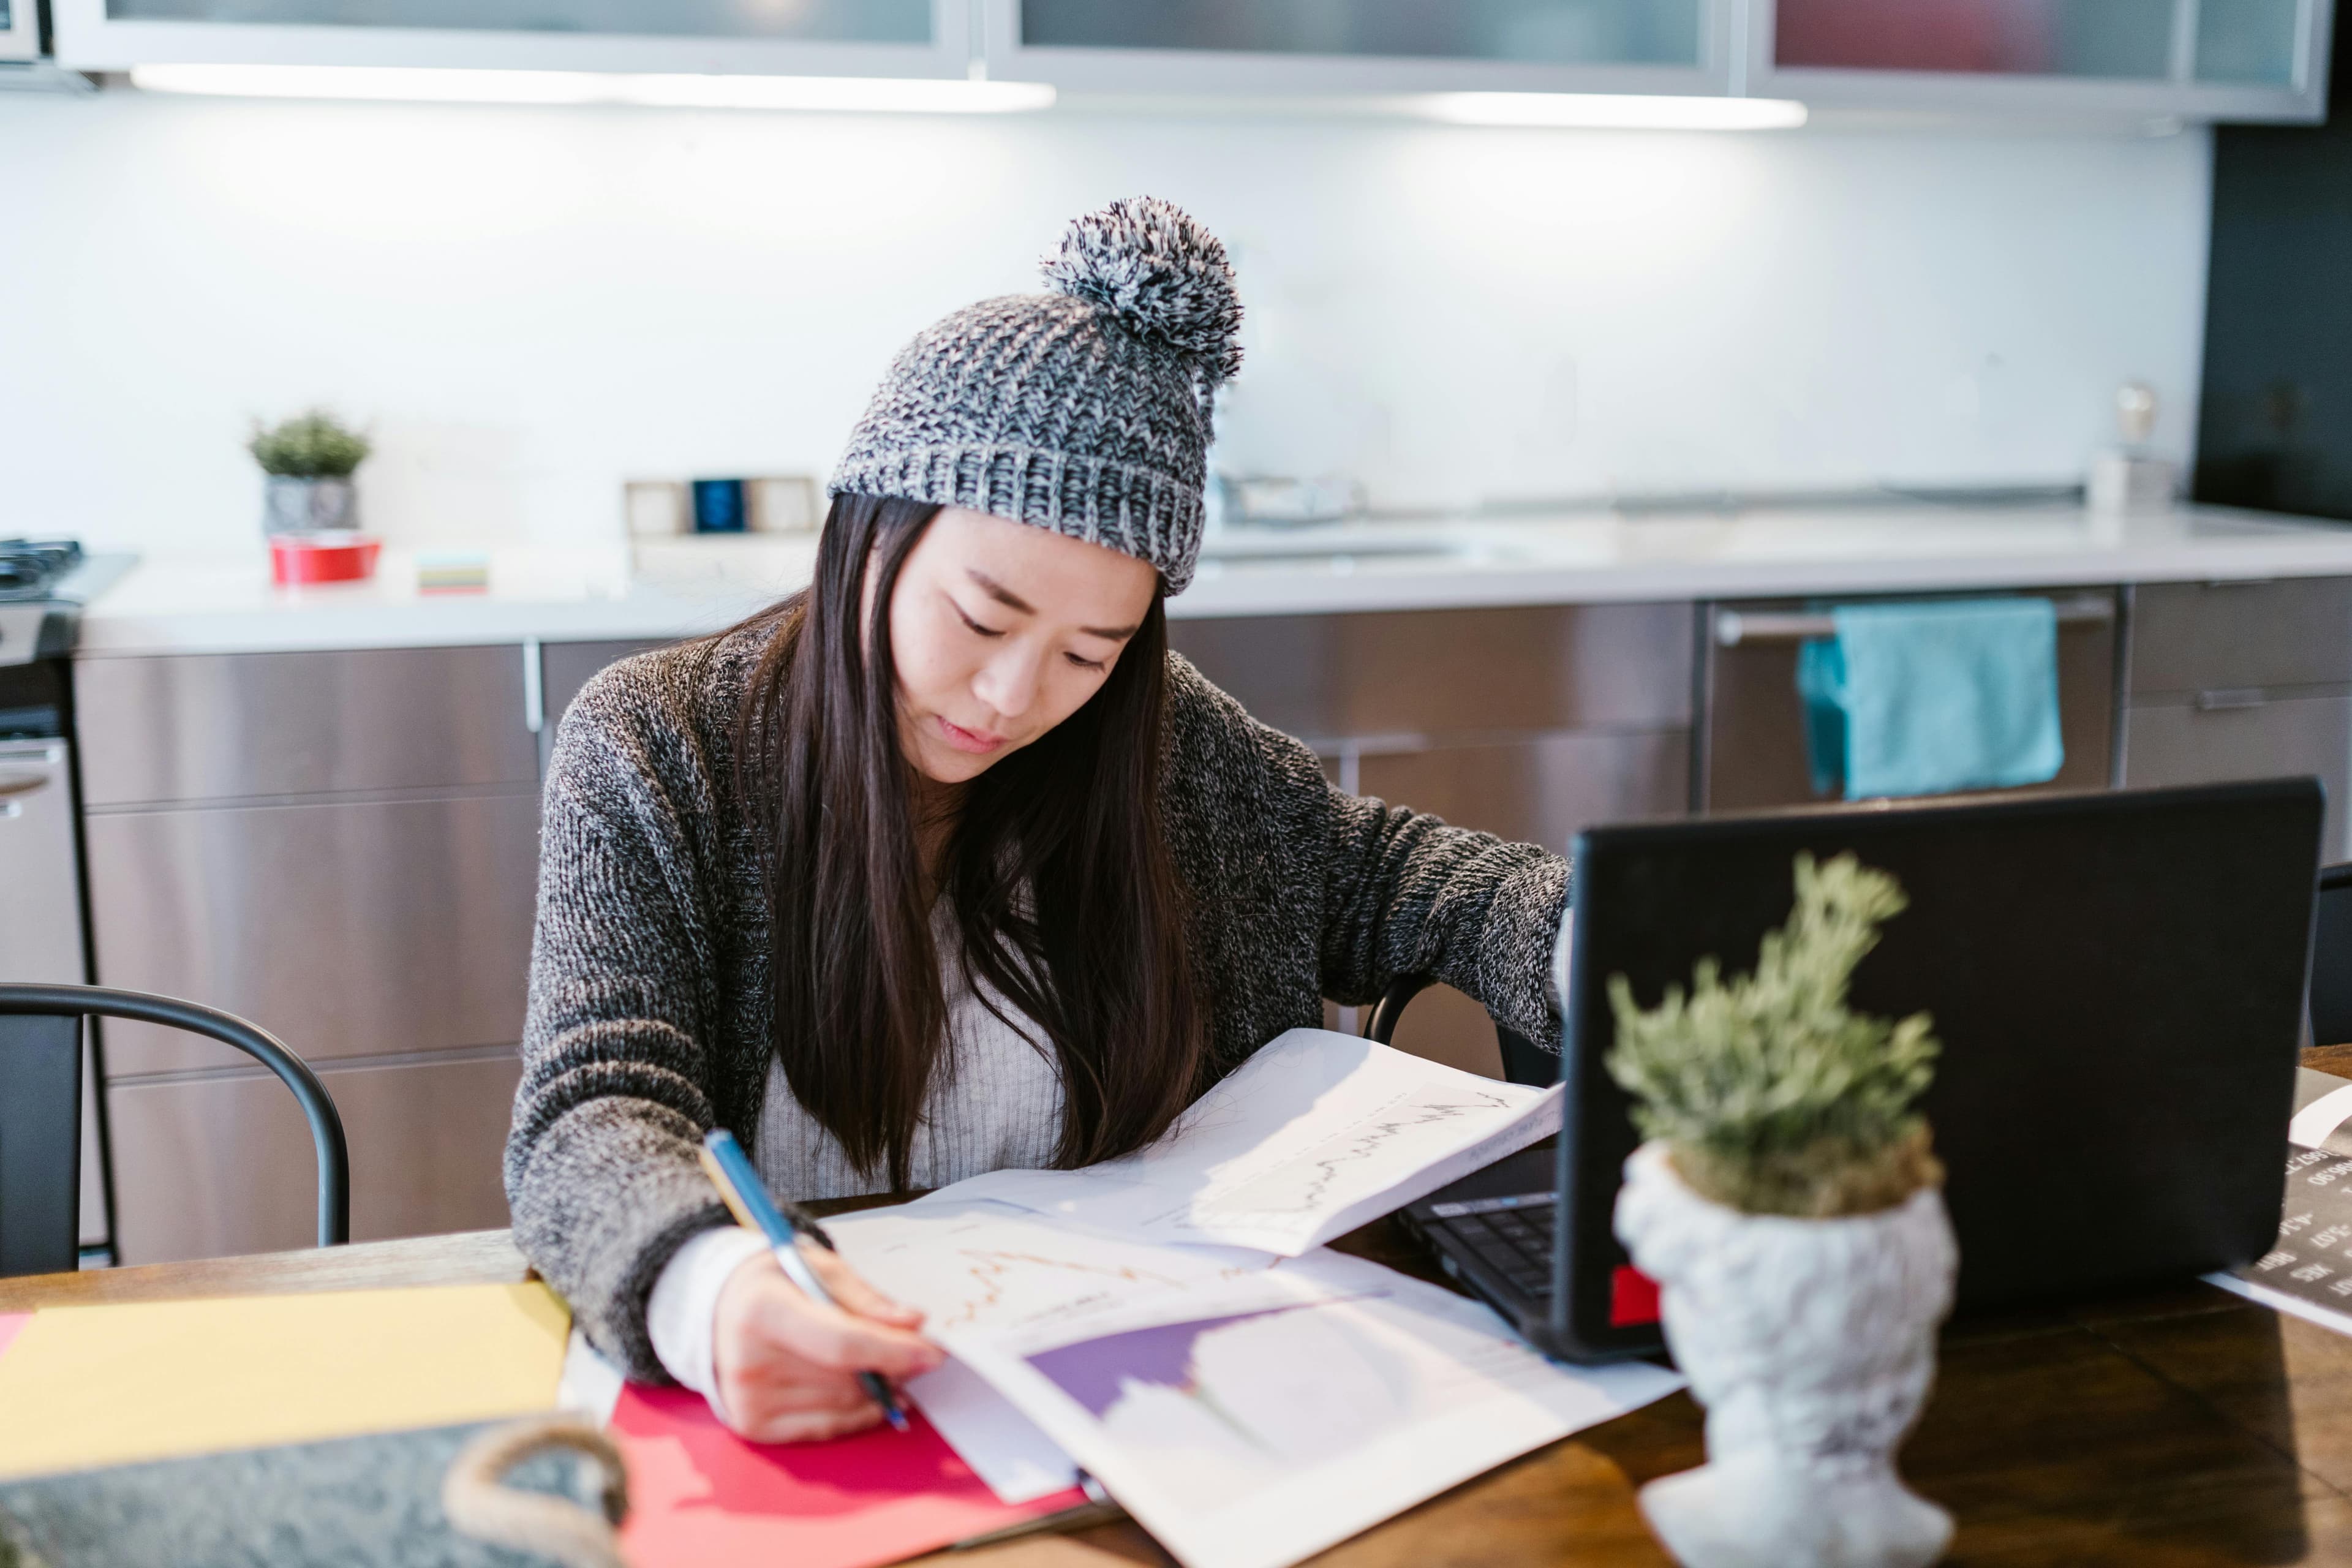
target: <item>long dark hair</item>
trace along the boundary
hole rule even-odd
[[[749,685],[739,719],[739,778],[761,836],[771,931],[774,1049],[797,1100],[868,1176],[886,1170],[893,1190],[908,1186],[911,1146],[946,1043],[947,1013],[911,811],[908,764],[901,752],[888,610],[902,565],[940,508],[903,500],[849,495],[836,498],[824,525],[813,586],[768,612],[775,630]],[[965,964],[1044,1033],[1059,1068],[1065,1110],[1054,1163],[1071,1168],[1127,1152],[1160,1135],[1200,1089],[1206,1059],[1204,1011],[1187,957],[1181,887],[1162,837],[1159,793],[1167,648],[1165,616],[1157,596],[1103,685],[1071,718],[971,781],[948,846],[940,894],[950,900]],[[867,572],[876,577],[870,620],[859,625]]]

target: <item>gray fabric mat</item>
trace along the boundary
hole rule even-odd
[[[441,1478],[454,1455],[481,1425],[467,1425],[148,1463],[0,1484],[0,1568],[542,1568],[547,1560],[493,1548],[453,1532],[438,1503]],[[570,1456],[542,1455],[509,1471],[508,1484],[569,1496],[593,1509],[590,1466]]]

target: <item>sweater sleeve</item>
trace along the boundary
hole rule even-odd
[[[1321,965],[1326,994],[1345,1005],[1371,1004],[1399,976],[1418,973],[1455,987],[1479,1002],[1499,1022],[1548,1051],[1559,1050],[1559,1028],[1552,996],[1552,968],[1570,896],[1567,861],[1535,846],[1510,843],[1488,834],[1451,826],[1436,816],[1327,787]]]
[[[684,826],[692,771],[674,753],[675,732],[638,713],[625,666],[599,678],[575,701],[560,728],[543,797],[541,871],[521,1068],[503,1173],[519,1247],[569,1303],[590,1341],[635,1379],[666,1381],[645,1325],[647,1297],[668,1258],[691,1237],[727,1219],[696,1158],[700,1135],[714,1121],[702,1017],[712,964]]]

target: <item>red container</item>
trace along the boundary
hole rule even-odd
[[[273,581],[279,585],[296,585],[362,580],[373,574],[381,547],[380,540],[354,535],[272,535],[270,541]]]

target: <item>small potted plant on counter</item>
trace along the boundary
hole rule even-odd
[[[270,427],[257,426],[247,447],[265,474],[265,527],[271,542],[274,577],[282,584],[364,578],[373,568],[378,542],[357,536],[358,515],[352,473],[370,454],[371,442],[324,411],[315,409]]]
[[[1797,857],[1795,907],[1786,927],[1764,936],[1755,973],[1723,983],[1715,959],[1699,962],[1689,994],[1672,986],[1656,1008],[1639,1009],[1622,975],[1611,981],[1617,1038],[1606,1067],[1636,1102],[1634,1121],[1647,1141],[1628,1162],[1614,1225],[1637,1266],[1659,1284],[1665,1338],[1707,1415],[1706,1466],[1652,1482],[1640,1495],[1644,1516],[1673,1555],[1691,1568],[1892,1568],[1934,1563],[1951,1539],[1950,1517],[1903,1487],[1892,1455],[1916,1418],[1932,1381],[1935,1330],[1949,1309],[1957,1258],[1927,1125],[1916,1109],[1938,1047],[1925,1013],[1891,1022],[1848,1009],[1850,976],[1906,900],[1896,879],[1845,854],[1822,864]]]

